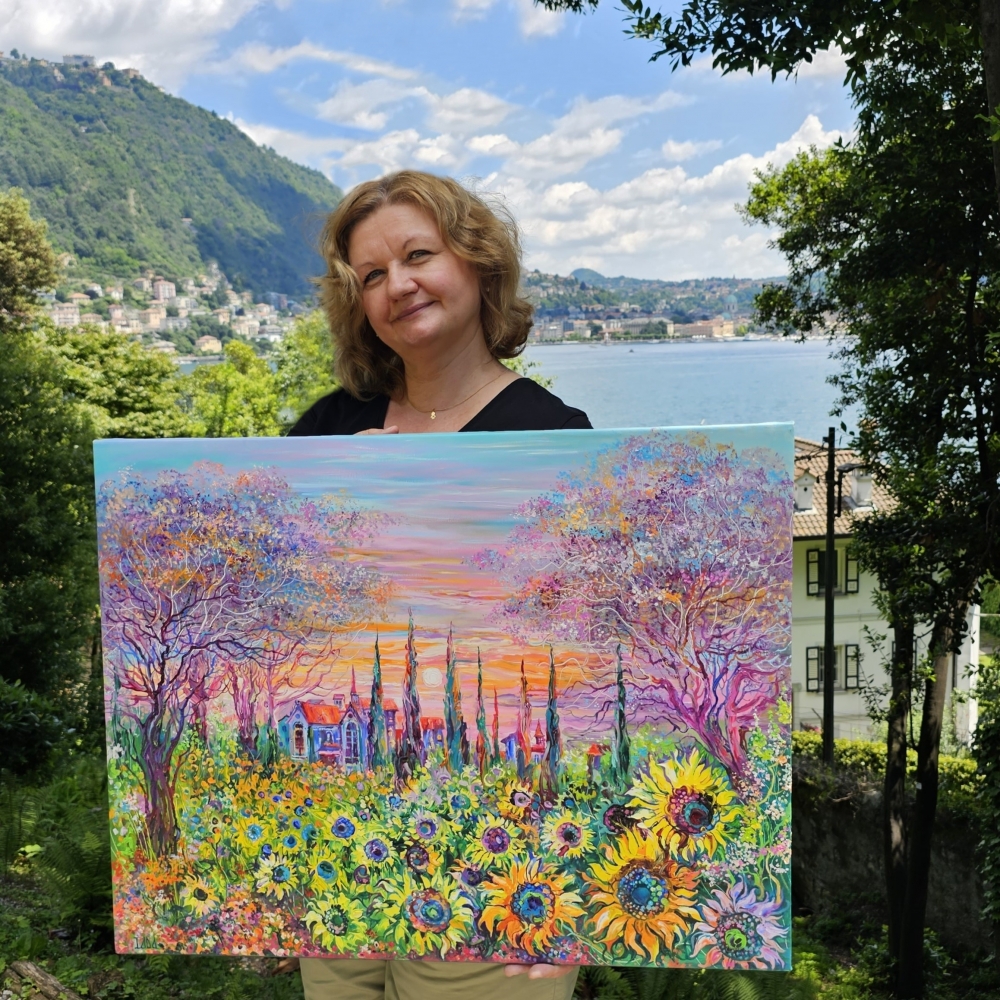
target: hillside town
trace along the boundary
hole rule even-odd
[[[271,291],[257,297],[250,291],[235,291],[216,263],[210,263],[203,273],[176,282],[148,268],[140,277],[103,284],[93,281],[81,281],[82,290],[59,290],[45,294],[48,315],[57,327],[88,326],[131,334],[153,350],[180,357],[191,355],[220,355],[225,341],[236,338],[255,344],[263,354],[281,340],[297,315],[304,311],[304,307],[284,294]]]

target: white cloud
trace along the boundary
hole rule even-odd
[[[463,135],[500,124],[511,112],[512,106],[507,102],[485,91],[471,88],[463,88],[441,97],[427,92],[427,99],[430,109],[428,124],[433,129],[443,132],[455,132]]]
[[[215,37],[235,26],[259,0],[43,0],[6,0],[0,7],[0,33],[5,49],[15,47],[37,56],[59,61],[65,53],[87,53],[120,66],[132,66],[168,88],[177,88],[194,67],[205,62],[215,48]]]
[[[671,91],[666,91],[651,100],[614,95],[591,101],[578,98],[568,113],[555,122],[551,131],[518,147],[507,164],[510,172],[539,178],[563,176],[577,171],[593,160],[607,155],[617,149],[624,135],[624,129],[610,127],[647,114],[665,110],[685,102],[684,96]]]
[[[457,20],[470,19],[477,19],[483,17],[495,4],[498,0],[452,0],[452,9]]]
[[[371,131],[378,131],[385,127],[391,112],[405,100],[426,94],[425,88],[404,87],[394,80],[377,78],[357,84],[342,80],[331,97],[316,106],[316,116],[326,121],[347,125]],[[388,107],[390,111],[380,110]]]
[[[755,170],[786,164],[796,153],[810,146],[827,147],[842,136],[840,132],[824,130],[819,119],[810,114],[792,136],[759,157],[744,153],[723,162],[701,175],[690,175],[680,166],[654,168],[603,191],[580,179],[557,183],[537,182],[515,172],[508,163],[487,181],[489,187],[505,196],[525,230],[529,266],[564,273],[583,265],[607,273],[681,278],[716,273],[737,273],[747,276],[773,274],[782,264],[767,244],[769,233],[745,227],[733,207],[745,199]]]
[[[516,0],[516,4],[520,17],[520,25],[521,33],[527,37],[541,36],[545,37],[557,34],[563,27],[566,14],[559,12],[554,12],[535,5],[534,0]]]
[[[317,166],[331,162],[330,154],[341,153],[350,148],[351,142],[341,137],[312,136],[262,123],[247,122],[241,118],[228,115],[227,118],[258,144],[269,146],[280,154],[300,163],[306,163]]]
[[[250,43],[243,46],[225,60],[206,68],[214,73],[227,74],[241,71],[268,74],[290,63],[302,60],[314,60],[340,65],[352,71],[399,81],[413,81],[420,75],[416,72],[381,60],[374,59],[352,52],[328,49],[303,40],[296,45],[280,48],[275,48],[259,43]]]
[[[839,49],[835,47],[829,50],[821,51],[814,55],[812,62],[805,62],[800,65],[796,75],[799,79],[812,78],[828,79],[833,78],[843,80],[846,75],[847,69],[845,57]]]
[[[663,158],[670,162],[681,162],[699,155],[717,150],[722,147],[722,142],[718,140],[711,140],[699,142],[695,141],[688,141],[678,142],[669,138],[661,147]]]

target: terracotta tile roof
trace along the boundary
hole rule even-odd
[[[307,722],[311,725],[337,725],[340,721],[340,711],[334,706],[304,702],[300,703]]]
[[[437,717],[421,717],[421,730],[443,730],[445,726],[443,718]]]
[[[793,537],[797,539],[826,537],[826,488],[827,450],[823,444],[802,438],[795,438],[795,480],[808,471],[816,480],[813,490],[813,508],[808,511],[795,511],[793,525]],[[843,480],[843,502],[841,515],[835,519],[835,534],[839,537],[849,537],[852,533],[852,518],[865,516],[872,509],[885,509],[892,505],[892,496],[875,480],[872,484],[872,507],[853,509],[850,498],[851,477],[848,473]],[[837,448],[835,457],[836,467],[859,460],[857,454],[849,449]]]

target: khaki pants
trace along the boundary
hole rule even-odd
[[[302,958],[300,967],[306,1000],[570,1000],[577,977],[576,971],[563,977],[530,980],[525,974],[509,978],[505,976],[503,965],[422,961],[378,961],[343,959],[312,959]]]

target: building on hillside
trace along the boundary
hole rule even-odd
[[[370,717],[370,703],[358,695],[353,669],[350,695],[345,699],[344,694],[334,694],[328,703],[296,701],[288,713],[278,720],[278,738],[283,750],[294,760],[332,764],[349,771],[362,770],[368,766],[368,736]],[[393,700],[387,700],[382,703],[390,743],[395,741],[397,705]]]
[[[162,353],[169,354],[178,354],[176,346],[171,341],[160,339],[155,339],[149,345],[149,349]]]
[[[867,710],[867,698],[881,700],[878,691],[888,679],[884,667],[892,653],[892,636],[875,603],[877,579],[861,570],[851,548],[852,520],[891,503],[891,496],[863,469],[854,469],[844,475],[842,513],[835,521],[836,557],[835,580],[835,737],[868,739],[876,734]],[[792,651],[793,725],[795,729],[820,729],[823,711],[826,494],[827,451],[822,444],[797,438],[795,442],[795,509],[793,527],[793,604]],[[965,743],[977,721],[975,701],[969,696],[975,684],[969,670],[979,662],[979,613],[977,608],[970,614],[970,628],[961,652],[953,657],[948,684],[948,707],[956,739]],[[857,455],[846,449],[836,450],[837,467],[857,462]],[[927,636],[920,637],[915,648],[918,657],[927,653]]]
[[[175,284],[164,279],[158,279],[152,282],[152,296],[155,301],[167,301],[176,298],[176,289]]]
[[[96,326],[102,329],[106,328],[106,323],[105,319],[101,314],[93,312],[88,312],[80,315],[80,324],[85,325]]]
[[[96,59],[93,55],[77,54],[63,55],[63,65],[68,67],[81,68],[96,68]]]
[[[76,303],[68,302],[64,303],[56,302],[50,308],[49,314],[54,325],[58,327],[73,327],[79,325],[80,321],[80,312],[79,307]]]
[[[144,294],[150,294],[152,290],[152,283],[147,277],[140,277],[132,281],[133,288]]]
[[[205,335],[195,340],[195,346],[196,350],[203,353],[218,354],[222,352],[222,342],[217,338],[210,335]]]
[[[176,316],[166,316],[161,323],[161,328],[172,331],[184,330],[190,327],[190,319],[186,317]]]
[[[282,341],[284,335],[284,331],[282,327],[276,324],[271,323],[262,325],[258,328],[257,334],[258,338],[265,339],[273,343],[278,343]]]
[[[140,323],[145,327],[151,329],[160,329],[167,317],[164,307],[160,306],[153,306],[148,309],[138,311],[138,318]]]
[[[212,310],[212,314],[220,324],[229,325],[232,317],[231,311],[227,308],[221,308]]]
[[[118,302],[122,302],[124,291],[122,286],[114,285],[116,286],[109,286],[106,290],[106,296],[113,301]]]
[[[101,285],[97,283],[92,283],[86,287],[86,291],[90,297],[95,298],[103,297],[104,291]]]
[[[67,298],[67,302],[76,304],[78,307],[83,306],[87,306],[92,301],[90,296],[84,293],[78,292],[68,294]]]

